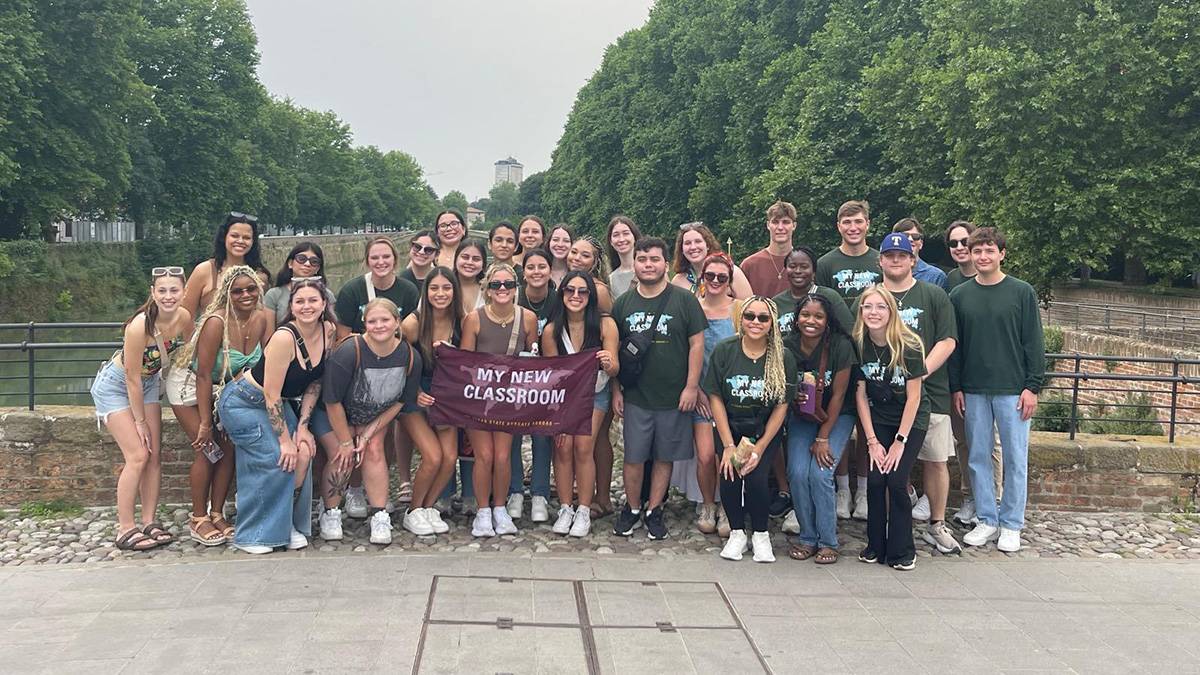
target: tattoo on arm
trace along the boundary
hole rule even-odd
[[[303,396],[301,406],[301,412],[299,420],[299,425],[307,427],[316,403],[320,396],[321,388],[321,383],[319,380],[311,383],[307,388]]]
[[[281,437],[288,434],[283,412],[283,399],[277,399],[268,409],[268,413],[269,421],[273,430]]]

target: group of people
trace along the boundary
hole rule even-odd
[[[565,536],[587,537],[594,520],[614,513],[613,532],[624,537],[643,525],[649,540],[670,536],[662,509],[673,484],[696,504],[696,528],[725,538],[722,558],[775,561],[769,530],[772,515],[797,536],[787,555],[828,565],[838,560],[837,518],[865,518],[868,537],[858,559],[908,570],[916,565],[912,520],[929,521],[921,536],[944,554],[962,551],[946,521],[950,457],[958,455],[962,470],[964,544],[1018,551],[1025,507],[1028,432],[1045,368],[1041,329],[1033,287],[1001,271],[1007,242],[997,230],[957,220],[943,236],[957,267],[947,275],[918,256],[926,236],[919,221],[905,217],[872,249],[867,243],[871,215],[866,201],[845,202],[835,216],[841,244],[822,256],[794,242],[796,209],[782,200],[765,212],[769,244],[736,265],[704,223],[683,224],[671,245],[618,215],[609,222],[604,243],[534,216],[492,227],[486,240],[470,236],[462,213],[448,209],[411,238],[407,267],[389,237],[366,242],[363,273],[334,292],[325,285],[323,250],[313,242],[297,243],[274,278],[262,265],[255,217],[231,212],[217,232],[212,256],[186,275],[181,267],[154,267],[149,298],[125,324],[124,345],[101,369],[91,387],[97,413],[120,446],[125,461],[118,484],[118,547],[144,551],[174,539],[154,517],[161,474],[161,391],[192,443],[190,538],[208,547],[229,543],[251,554],[306,547],[312,530],[312,490],[316,481],[319,537],[340,540],[345,517],[368,519],[371,543],[391,543],[393,510],[402,508],[402,527],[422,537],[450,531],[444,516],[463,511],[476,538],[514,534],[525,515],[524,438],[509,433],[434,424],[429,419],[438,346],[534,358],[597,350],[590,434],[530,437],[529,519]],[[625,502],[618,511],[611,502],[613,420],[621,422]],[[237,522],[226,519],[226,503],[236,474]],[[909,473],[921,460],[924,495],[917,498]],[[391,499],[391,472],[399,479],[398,508]],[[551,472],[559,509],[551,513]],[[858,475],[853,500],[848,472]]]

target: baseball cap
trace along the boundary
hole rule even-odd
[[[902,251],[914,256],[914,252],[911,239],[907,233],[888,233],[881,242],[880,249],[881,254],[891,251]]]

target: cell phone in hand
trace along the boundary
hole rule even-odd
[[[224,457],[224,452],[218,444],[210,441],[203,449],[203,453],[210,463],[214,464],[220,461]]]

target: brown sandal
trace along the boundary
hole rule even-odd
[[[833,564],[837,562],[839,558],[839,554],[836,550],[829,547],[822,547],[817,550],[814,559],[814,563],[824,565],[829,564]]]
[[[815,546],[807,545],[792,545],[789,550],[788,556],[795,560],[802,561],[807,560],[812,557],[817,553],[817,549]]]
[[[235,528],[225,517],[222,513],[216,512],[210,512],[209,517],[216,528],[228,539],[233,539],[235,532]]]
[[[163,545],[168,544],[174,541],[175,537],[163,527],[162,523],[156,522],[152,522],[142,527],[142,533],[149,537],[159,545]]]
[[[596,504],[590,506],[590,512],[592,520],[599,519],[611,515],[614,511],[612,506],[604,506]]]
[[[209,516],[193,516],[189,516],[189,528],[190,538],[194,541],[205,546],[217,546],[227,542],[227,537],[215,524]],[[202,533],[201,529],[206,524],[210,528],[207,533]]]
[[[154,539],[146,535],[135,526],[124,532],[115,542],[116,547],[121,550],[132,551],[136,552],[141,551],[146,551],[155,548],[159,545]]]

